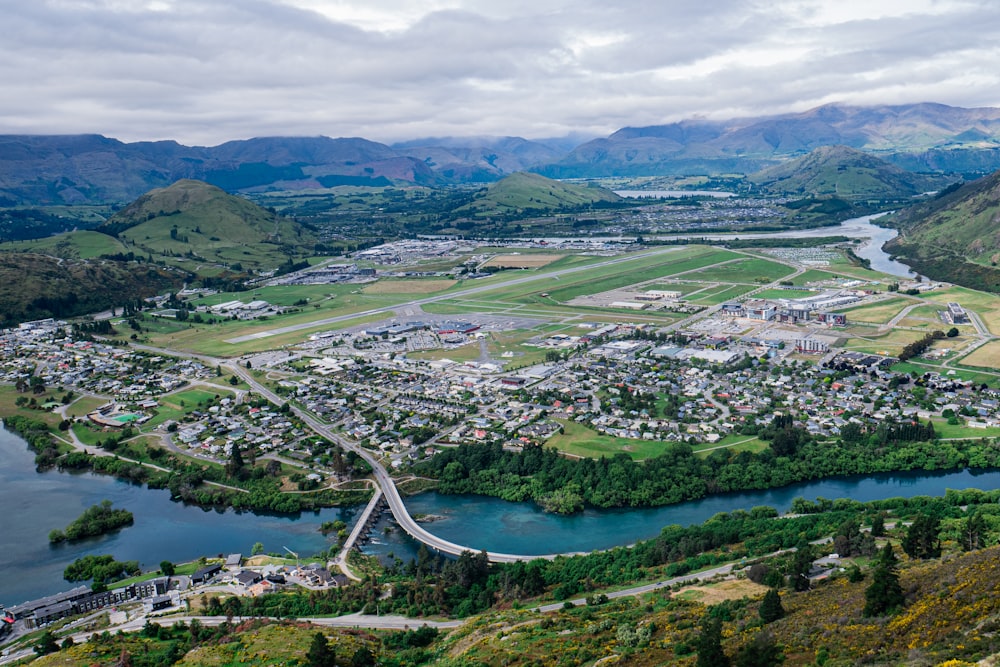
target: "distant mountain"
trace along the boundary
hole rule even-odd
[[[873,155],[845,146],[823,146],[802,157],[793,159],[750,175],[747,179],[763,190],[775,194],[818,197],[833,196],[849,200],[876,197],[882,199],[903,199],[946,186],[956,179],[942,176],[933,176],[911,173]]]
[[[934,278],[953,282],[974,288],[1000,292],[1000,271],[996,267],[1000,262],[1000,229],[997,224],[1000,219],[1000,171],[986,177],[945,189],[934,199],[911,206],[893,215],[889,222],[900,229],[900,235],[885,246],[886,250],[902,258],[917,271]]]
[[[291,255],[310,254],[317,239],[303,226],[212,185],[200,181],[185,179],[163,188],[150,191],[116,214],[97,230],[117,237],[137,254],[173,257],[187,257],[197,262],[212,262],[227,266],[239,264],[243,269],[275,269]]]
[[[532,173],[518,172],[489,185],[483,192],[477,194],[471,203],[459,209],[479,216],[502,214],[513,212],[554,212],[578,209],[582,207],[600,204],[611,204],[623,201],[621,197],[612,191],[593,185],[580,185],[560,182]]]
[[[981,174],[1000,168],[1000,108],[965,109],[936,104],[860,107],[833,104],[801,113],[723,121],[686,120],[666,125],[624,128],[605,138],[593,139],[570,149],[573,136],[533,142],[519,137],[479,137],[422,139],[388,145],[359,138],[297,137],[267,137],[228,142],[216,147],[187,147],[172,141],[126,143],[98,135],[44,136],[0,135],[0,207],[129,202],[147,191],[185,178],[203,180],[231,192],[296,191],[338,186],[437,185],[492,182],[516,172],[530,170],[551,178],[752,173],[825,146],[842,145],[874,155],[909,171]]]
[[[392,147],[402,154],[422,161],[442,177],[451,181],[464,182],[490,182],[507,175],[559,159],[565,152],[538,142],[529,141],[519,137],[468,137],[456,138],[449,137],[396,143]]]
[[[127,143],[97,135],[47,136],[0,135],[0,206],[109,203],[130,201],[151,189],[166,186],[180,179],[199,179],[229,191],[306,190],[344,185],[383,186],[398,184],[440,185],[449,183],[490,182],[512,172],[559,158],[560,151],[513,136],[463,145],[459,140],[445,142],[444,146],[403,146],[396,148],[359,138],[295,137],[270,137],[228,142],[212,148],[183,146],[174,142],[149,142]]]
[[[687,120],[667,125],[622,129],[607,138],[594,140],[577,147],[561,160],[537,170],[544,175],[556,178],[643,175],[751,173],[827,145],[841,145],[872,153],[909,170],[922,171],[964,172],[1000,168],[1000,108],[967,109],[927,103],[911,105],[860,107],[832,104],[801,113],[723,121]]]

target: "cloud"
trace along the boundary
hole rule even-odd
[[[802,110],[831,100],[870,104],[932,101],[962,106],[999,105],[997,58],[1000,17],[985,1],[909,0],[786,1],[742,0],[638,2],[570,1],[404,0],[240,0],[36,0],[27,4],[7,0],[4,41],[0,42],[0,133],[99,133],[127,140],[176,139],[185,143],[210,145],[237,138],[270,135],[362,136],[387,141],[423,136],[506,134],[540,137],[576,132],[606,134],[622,127],[670,122],[695,115],[717,117]]]

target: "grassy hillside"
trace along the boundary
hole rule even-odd
[[[166,188],[151,191],[112,217],[100,230],[115,235],[137,254],[148,254],[173,258],[177,264],[189,259],[192,264],[208,262],[228,266],[239,264],[245,269],[274,269],[290,257],[311,254],[316,239],[309,230],[239,197],[233,196],[216,187],[199,181],[181,180]]]
[[[946,185],[949,181],[944,177],[935,177],[911,173],[869,154],[844,146],[827,146],[816,149],[804,156],[753,174],[747,179],[763,189],[772,193],[790,195],[833,196],[850,200],[862,198],[897,199],[909,197]]]
[[[991,175],[955,188],[947,189],[936,199],[907,208],[894,215],[889,222],[900,229],[900,235],[886,246],[887,250],[906,259],[916,270],[938,279],[947,280],[977,289],[1000,291],[1000,272],[995,268],[1000,262],[1000,238],[996,224],[1000,219],[1000,171]]]
[[[30,252],[49,255],[66,259],[92,259],[105,255],[111,255],[128,252],[126,246],[115,238],[106,234],[92,231],[75,231],[44,238],[21,241],[16,241],[0,244],[0,251],[17,252]]]
[[[150,296],[182,284],[186,275],[176,270],[135,262],[71,260],[32,253],[3,253],[0,257],[0,326],[7,326],[23,321],[48,317],[68,317],[97,311],[124,304],[128,300]]]
[[[621,197],[609,190],[596,186],[585,186],[559,182],[536,174],[518,172],[492,184],[474,198],[473,202],[457,210],[483,216],[517,212],[574,210],[591,205],[614,204],[623,201]]]

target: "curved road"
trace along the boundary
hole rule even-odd
[[[306,424],[316,432],[361,457],[371,466],[375,480],[382,491],[392,514],[402,529],[415,539],[438,551],[456,556],[469,551],[476,552],[476,549],[451,542],[436,536],[426,530],[418,523],[410,515],[394,482],[386,469],[372,453],[359,445],[348,441],[330,427],[322,423],[307,413],[289,404],[294,413]],[[219,362],[237,375],[257,392],[277,405],[281,405],[284,400],[256,381],[247,370],[233,362]],[[486,552],[488,559],[492,562],[511,562],[532,560],[537,558],[552,559],[560,555],[578,555],[574,554],[521,555],[493,552]]]

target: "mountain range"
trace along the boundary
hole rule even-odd
[[[518,171],[532,171],[554,178],[751,173],[803,155],[821,146],[842,145],[875,155],[906,170],[981,174],[1000,168],[1000,108],[968,109],[935,104],[866,107],[830,105],[799,113],[721,121],[693,119],[665,125],[622,129],[605,138],[594,139],[571,148],[567,140],[532,141],[518,137],[422,138],[390,145],[359,138],[268,137],[228,142],[214,147],[188,147],[172,141],[126,143],[99,135],[42,136],[0,135],[0,206],[114,203],[129,202],[145,192],[187,178],[203,180],[231,192],[320,189],[343,185],[435,185],[491,182]]]

